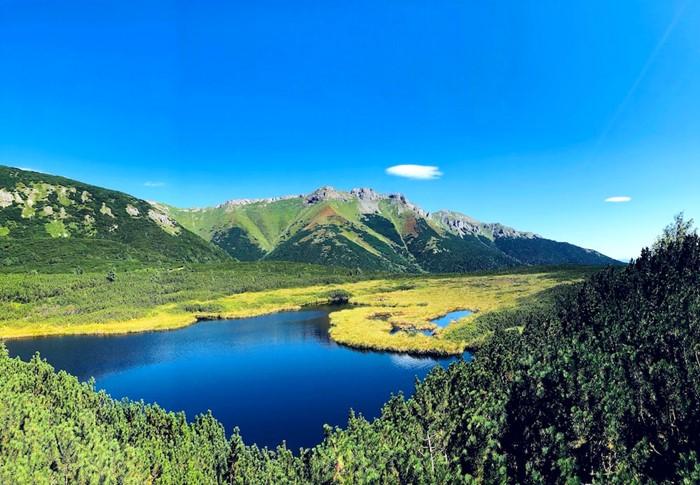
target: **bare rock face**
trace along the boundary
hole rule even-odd
[[[355,188],[350,191],[350,194],[360,200],[365,201],[377,201],[382,200],[388,198],[383,195],[378,193],[370,188]]]
[[[136,217],[139,216],[139,209],[130,204],[129,203],[126,207],[126,213],[132,217]]]
[[[538,237],[535,233],[519,231],[499,223],[482,223],[466,215],[457,212],[449,211],[439,211],[431,214],[431,218],[453,233],[463,237],[467,235],[482,235],[492,238],[525,238],[530,239]]]
[[[250,198],[236,199],[230,200],[216,206],[218,208],[234,208],[240,206],[242,206],[259,203],[271,203],[283,200],[286,200],[304,197],[301,195],[289,195],[287,196],[283,196],[267,198]]]
[[[350,191],[351,196],[357,198],[360,213],[365,214],[372,214],[380,212],[379,203],[382,200],[388,198],[382,194],[380,194],[370,188],[355,188]]]
[[[149,209],[148,213],[148,217],[162,228],[166,232],[172,235],[176,235],[180,233],[180,228],[176,225],[174,221],[168,217],[165,213],[153,209]]]
[[[432,214],[432,219],[435,220],[452,232],[461,236],[479,234],[482,230],[482,224],[478,221],[466,215],[449,211],[439,211]]]
[[[418,206],[412,203],[402,194],[397,193],[387,195],[387,199],[392,202],[398,207],[400,211],[409,211],[413,212],[419,216],[424,218],[428,217],[429,213]]]
[[[351,199],[351,195],[346,192],[341,192],[330,186],[326,186],[320,188],[309,194],[305,198],[305,203],[309,205],[324,201],[333,200],[339,200],[346,201]]]
[[[541,237],[531,232],[527,232],[519,231],[507,226],[505,226],[499,223],[491,223],[489,224],[483,224],[484,228],[488,230],[492,234],[494,238],[521,238],[532,239]]]
[[[7,191],[3,188],[0,188],[0,208],[4,208],[9,206],[13,204],[15,198],[11,192]]]

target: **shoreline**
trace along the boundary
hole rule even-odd
[[[354,349],[431,356],[457,356],[478,347],[476,335],[467,340],[460,338],[460,331],[470,327],[476,316],[526,304],[527,299],[554,286],[575,281],[575,277],[562,281],[557,272],[507,275],[413,278],[408,285],[406,280],[368,280],[350,283],[274,289],[241,293],[208,299],[177,301],[153,307],[134,318],[109,320],[110,315],[117,317],[123,308],[116,306],[109,315],[91,317],[108,319],[103,323],[90,322],[91,314],[68,314],[49,316],[38,324],[20,320],[0,326],[0,340],[24,339],[70,335],[123,335],[146,332],[176,330],[203,321],[243,319],[287,311],[298,311],[306,308],[328,306],[333,292],[341,290],[349,295],[350,305],[338,307],[330,316],[329,338],[338,344]],[[405,332],[391,333],[393,328],[434,328],[432,321],[459,309],[469,309],[474,313],[438,329],[434,335],[412,334]],[[32,319],[39,320],[42,315],[34,315]]]
[[[69,336],[119,336],[142,333],[171,331],[183,329],[201,322],[211,322],[248,319],[280,313],[325,309],[329,309],[329,305],[299,305],[295,306],[287,306],[248,315],[229,315],[223,314],[175,315],[189,318],[169,324],[144,326],[137,326],[131,329],[122,327],[130,322],[111,322],[104,324],[95,324],[77,325],[70,327],[68,332],[63,328],[51,328],[46,331],[39,330],[40,334],[28,332],[11,335],[0,333],[0,342],[8,340],[23,340]],[[345,341],[334,338],[332,331],[334,327],[330,314],[331,325],[328,331],[329,339],[335,343],[347,348],[359,351],[390,353],[427,357],[439,358],[460,357],[465,353],[475,350],[464,348],[460,351],[449,352],[438,349],[412,349],[396,348],[389,346],[383,347],[361,342]],[[349,305],[335,310],[330,310],[329,314],[348,309],[354,305]],[[106,328],[92,329],[96,325],[105,326]],[[119,328],[108,328],[112,325]]]

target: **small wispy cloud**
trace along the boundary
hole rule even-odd
[[[148,181],[144,183],[144,186],[149,187],[162,187],[166,185],[165,182],[157,181]]]
[[[427,180],[436,179],[442,176],[443,174],[437,166],[432,166],[413,164],[403,164],[392,166],[386,169],[386,173],[390,175],[402,177],[419,180]]]
[[[613,196],[605,199],[605,202],[610,203],[624,203],[629,202],[633,199],[632,198],[628,196]]]

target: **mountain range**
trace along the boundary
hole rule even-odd
[[[429,213],[412,203],[400,194],[380,194],[369,188],[361,188],[344,191],[323,187],[307,194],[267,199],[248,199],[232,200],[215,207],[194,209],[183,209],[157,204],[158,208],[188,229],[220,247],[236,259],[249,261],[261,259],[298,261],[401,272],[461,272],[527,265],[571,264],[590,265],[620,264],[614,260],[595,251],[547,239],[530,232],[519,231],[498,223],[484,223],[458,212],[444,211]]]
[[[307,194],[267,199],[232,200],[215,207],[184,209],[136,198],[127,194],[90,185],[62,177],[8,167],[0,167],[0,267],[83,264],[90,267],[92,262],[128,261],[145,264],[172,262],[208,263],[229,261],[284,260],[394,272],[463,272],[528,265],[570,264],[603,265],[620,263],[595,251],[547,239],[530,232],[519,231],[498,223],[484,223],[454,211],[426,212],[399,194],[384,195],[367,188],[344,191],[323,187]]]

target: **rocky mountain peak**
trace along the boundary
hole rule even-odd
[[[233,199],[225,202],[216,206],[218,208],[234,208],[238,206],[241,206],[258,203],[270,203],[278,201],[302,197],[301,195],[287,195],[289,196],[284,196],[264,198],[251,198]]]
[[[371,188],[353,188],[350,192],[350,194],[362,201],[378,201],[386,198],[386,196],[378,193]]]
[[[346,192],[338,191],[334,187],[330,186],[324,186],[312,192],[305,197],[305,202],[308,204],[313,204],[324,201],[333,200],[349,200],[351,195]]]
[[[387,198],[395,204],[402,210],[408,210],[413,212],[422,217],[427,218],[429,214],[427,211],[409,201],[403,194],[399,193],[392,193],[394,194],[389,194]]]

